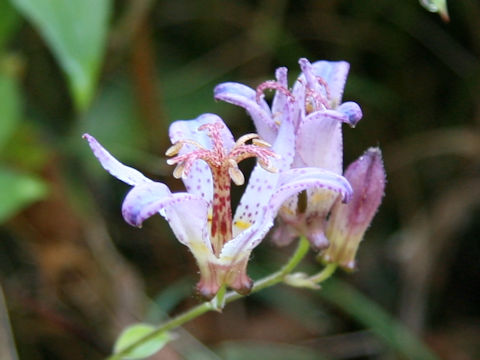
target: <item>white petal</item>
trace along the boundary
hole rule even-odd
[[[215,99],[224,101],[244,108],[248,112],[255,124],[256,130],[260,137],[270,143],[274,141],[278,126],[274,121],[270,109],[265,101],[262,98],[259,105],[256,100],[256,91],[249,87],[239,83],[228,82],[217,85],[215,88],[214,93]]]
[[[347,118],[339,112],[330,110],[325,111],[318,111],[306,116],[299,125],[298,131],[296,139],[297,153],[303,163],[298,165],[313,167],[317,167],[332,171],[340,175],[343,170],[343,152],[341,123]]]
[[[87,140],[94,154],[101,164],[104,169],[108,171],[111,175],[128,184],[133,186],[153,182],[137,170],[127,166],[121,163],[117,160],[92,136],[88,134],[84,134],[83,138]]]
[[[251,226],[256,221],[259,213],[259,209],[268,204],[271,196],[276,188],[279,176],[282,171],[289,169],[293,161],[295,136],[292,122],[287,119],[280,127],[278,135],[272,146],[272,150],[281,157],[278,159],[271,159],[273,166],[279,171],[276,173],[272,173],[263,169],[260,165],[257,165],[252,172],[246,189],[236,210],[233,225],[233,230],[234,236]]]
[[[212,254],[212,250],[208,237],[208,203],[200,197],[189,193],[178,193],[172,194],[164,184],[160,183],[150,183],[136,186],[128,193],[123,203],[122,212],[125,219],[129,224],[140,227],[144,220],[158,213],[164,217],[168,222],[178,240],[183,244],[189,247],[196,257],[203,252],[205,256]]]

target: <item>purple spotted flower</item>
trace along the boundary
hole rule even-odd
[[[350,182],[353,188],[354,192],[353,198],[348,204],[336,203],[331,213],[326,230],[326,234],[330,242],[330,246],[322,253],[320,254],[320,258],[325,262],[338,264],[348,270],[353,270],[355,266],[355,256],[359,245],[381,202],[384,192],[386,179],[380,150],[377,148],[370,148],[358,159],[350,165],[345,172],[345,176]]]
[[[214,114],[205,114],[193,120],[174,122],[170,128],[170,137],[173,144],[167,151],[169,164],[176,165],[174,176],[182,179],[186,187],[186,192],[173,193],[162,183],[150,180],[136,170],[120,163],[110,154],[89,134],[84,135],[98,160],[109,173],[133,187],[124,200],[122,211],[125,221],[134,226],[141,226],[144,220],[158,213],[168,221],[178,240],[189,248],[196,260],[200,270],[200,280],[197,285],[199,292],[207,298],[212,298],[222,285],[226,285],[242,294],[250,292],[252,282],[246,272],[247,263],[251,252],[262,240],[273,224],[276,214],[286,199],[309,188],[327,188],[347,202],[352,194],[351,186],[345,178],[331,171],[315,168],[290,169],[294,154],[294,134],[292,121],[284,121],[279,127],[271,146],[255,134],[244,135],[236,141],[222,120]],[[257,165],[250,176],[249,182],[233,217],[230,202],[230,188],[232,182],[238,185],[244,184],[244,177],[238,166],[239,162],[248,157],[257,158]]]
[[[252,118],[260,136],[270,142],[275,141],[283,122],[292,122],[295,136],[295,153],[292,168],[314,167],[330,171],[340,175],[343,170],[343,150],[341,124],[346,123],[353,127],[363,116],[358,104],[351,102],[342,103],[343,91],[350,65],[343,61],[334,62],[320,61],[311,64],[307,59],[301,58],[299,62],[302,72],[292,88],[287,87],[287,69],[282,67],[276,70],[276,80],[266,81],[256,89],[237,83],[222,83],[216,87],[214,93],[216,98],[245,108]],[[288,199],[280,209],[281,220],[274,234],[275,241],[280,244],[286,244],[299,235],[305,235],[315,249],[324,249],[329,245],[325,233],[326,219],[339,194],[327,188],[321,188],[310,188]],[[263,98],[264,90],[275,90],[271,108]]]

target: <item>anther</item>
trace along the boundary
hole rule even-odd
[[[270,148],[271,146],[271,144],[261,139],[257,138],[255,139],[253,139],[252,142],[253,145],[266,148]]]
[[[231,165],[228,170],[231,180],[238,186],[240,186],[244,184],[245,180],[244,176],[242,172],[239,168],[237,163],[232,159],[229,159],[229,164]]]
[[[277,173],[278,171],[278,169],[272,165],[270,161],[266,161],[260,158],[258,158],[258,162],[261,167],[265,170],[272,173]]]
[[[177,155],[184,144],[184,142],[179,141],[175,143],[170,147],[166,150],[165,155],[168,156],[173,156]]]
[[[179,163],[176,167],[173,172],[173,176],[177,179],[181,179],[184,174],[185,170],[185,164],[183,163]]]
[[[256,141],[253,139],[258,139],[259,137],[259,135],[254,133],[249,133],[251,134],[246,134],[237,139],[236,143],[234,144],[237,146],[242,145],[251,140]]]

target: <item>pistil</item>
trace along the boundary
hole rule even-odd
[[[195,161],[202,160],[206,162],[211,169],[213,185],[212,213],[210,231],[212,247],[215,255],[219,256],[224,244],[232,239],[232,214],[230,193],[232,180],[236,185],[243,185],[244,177],[238,166],[239,161],[252,157],[257,157],[259,165],[270,172],[275,171],[270,159],[279,157],[269,148],[271,145],[259,139],[257,134],[247,134],[238,139],[231,149],[226,148],[221,136],[223,124],[218,122],[205,124],[199,127],[199,131],[206,131],[212,142],[212,148],[208,149],[193,140],[182,140],[172,145],[166,152],[166,156],[175,156],[166,162],[172,165],[177,164],[173,174],[178,178],[187,176]],[[184,144],[194,145],[195,149],[187,153],[178,155]],[[247,145],[248,140],[253,142]]]

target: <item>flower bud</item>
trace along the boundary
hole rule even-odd
[[[370,148],[358,159],[349,166],[344,175],[350,183],[353,189],[353,197],[351,201],[345,204],[338,200],[333,208],[327,225],[326,234],[330,242],[330,246],[320,256],[321,260],[328,263],[336,263],[348,270],[353,270],[355,266],[355,258],[358,247],[381,202],[384,192],[386,178],[380,149],[376,148]]]

